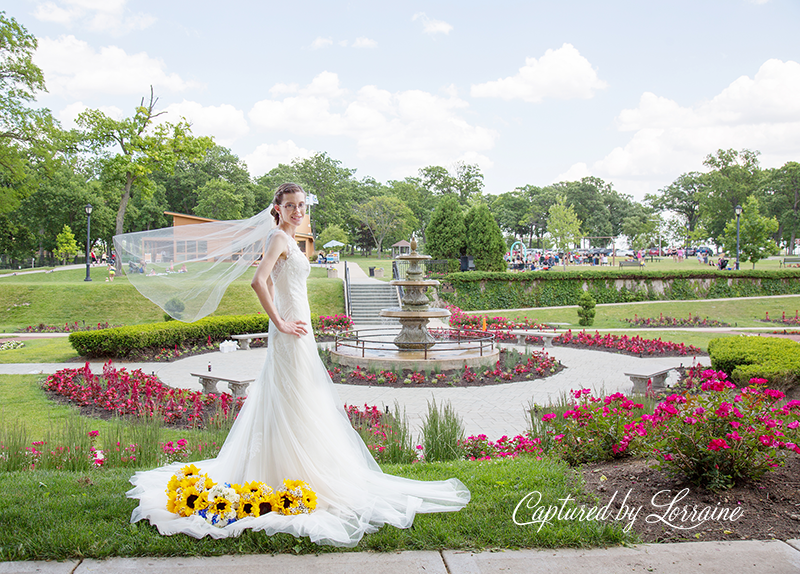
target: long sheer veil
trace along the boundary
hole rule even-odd
[[[121,265],[129,280],[140,293],[160,307],[173,318],[186,322],[193,322],[212,313],[217,307],[227,287],[260,259],[264,252],[267,235],[276,225],[268,209],[248,219],[180,225],[161,229],[123,234],[114,237],[114,246]]]

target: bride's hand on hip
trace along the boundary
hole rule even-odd
[[[302,321],[284,321],[279,325],[277,325],[278,330],[283,333],[290,335],[294,335],[300,337],[308,333],[305,327],[306,323]]]

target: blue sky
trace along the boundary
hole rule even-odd
[[[189,119],[196,134],[210,135],[244,159],[255,177],[282,163],[322,151],[380,182],[414,175],[426,165],[453,166],[458,160],[481,165],[487,193],[502,193],[524,185],[544,185],[594,174],[637,199],[670,183],[683,172],[703,170],[703,157],[719,148],[760,149],[764,168],[800,160],[800,48],[796,30],[800,17],[799,0],[543,1],[448,2],[310,1],[277,2],[170,0],[14,0],[5,9],[40,40],[35,60],[44,72],[49,92],[38,99],[68,127],[83,108],[98,108],[115,117],[129,116],[152,84],[168,120]]]

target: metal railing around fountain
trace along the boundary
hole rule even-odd
[[[427,361],[429,352],[458,352],[477,349],[480,356],[493,350],[495,335],[486,331],[476,331],[446,328],[432,328],[427,330],[436,342],[430,349],[423,345],[413,351],[422,353]],[[370,329],[358,329],[342,332],[335,336],[335,350],[339,352],[339,347],[347,347],[355,349],[361,353],[361,357],[365,356],[366,351],[392,351],[403,352],[394,345],[393,338],[400,331],[396,328],[374,328]]]

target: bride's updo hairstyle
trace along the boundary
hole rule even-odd
[[[288,194],[301,193],[305,196],[305,192],[299,184],[288,182],[279,186],[275,193],[273,201],[273,206],[270,212],[274,219],[277,225],[280,223],[280,214],[277,206],[281,205],[283,202],[284,195]]]

